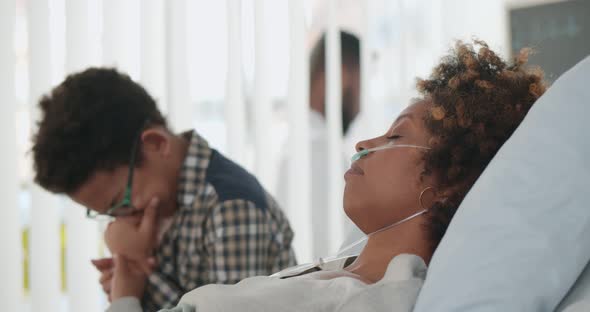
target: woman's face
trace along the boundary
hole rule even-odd
[[[349,218],[362,230],[367,234],[401,220],[423,209],[420,202],[420,193],[428,187],[433,187],[433,179],[427,176],[420,178],[424,168],[422,157],[424,149],[408,147],[396,147],[370,153],[351,164],[351,169],[345,174],[344,209]],[[402,145],[413,145],[427,147],[431,136],[425,128],[423,117],[428,113],[431,106],[430,102],[424,100],[408,106],[399,116],[388,130],[381,136],[357,143],[356,147],[357,151],[378,147],[390,143]]]

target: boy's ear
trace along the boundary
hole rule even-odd
[[[161,127],[156,127],[144,130],[141,135],[142,150],[147,153],[155,153],[160,154],[164,156],[168,156],[171,151],[171,144],[172,136],[169,131]]]

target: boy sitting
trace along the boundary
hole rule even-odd
[[[209,146],[207,142],[194,131],[175,134],[170,131],[154,100],[140,85],[113,69],[92,68],[69,76],[40,101],[42,116],[32,147],[36,183],[53,193],[64,194],[87,208],[89,217],[106,216],[118,219],[138,220],[154,197],[157,228],[153,256],[155,261],[149,260],[134,262],[148,272],[150,263],[157,264],[149,277],[142,301],[143,309],[151,311],[175,305],[185,292],[208,283],[235,283],[249,276],[270,274],[296,263],[291,245],[293,235],[288,222],[272,197],[267,193],[253,176]],[[102,273],[101,282],[105,291],[109,294],[113,267],[112,259],[102,259],[92,262]]]

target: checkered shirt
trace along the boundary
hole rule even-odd
[[[156,252],[158,267],[149,277],[142,301],[142,305],[145,311],[154,311],[175,306],[184,293],[200,286],[212,283],[223,284],[234,284],[245,278],[260,275],[269,275],[282,269],[296,264],[295,258],[291,245],[293,233],[286,218],[274,200],[260,185],[255,178],[240,167],[209,147],[207,142],[195,132],[183,133],[190,141],[187,153],[179,178],[178,195],[178,209]]]

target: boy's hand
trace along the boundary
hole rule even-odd
[[[126,259],[136,263],[144,273],[149,274],[155,264],[152,254],[156,244],[157,212],[158,198],[153,198],[146,207],[139,223],[128,222],[123,219],[111,222],[105,232],[105,241],[110,251],[114,254],[124,255]],[[133,267],[138,267],[134,264]]]
[[[94,259],[90,261],[100,273],[99,283],[100,283],[103,290],[108,297],[109,301],[111,301],[111,292],[112,280],[114,273],[114,262],[113,258],[103,258],[99,259]],[[139,274],[143,273],[149,275],[152,271],[156,264],[155,258],[151,257],[138,262],[127,260],[129,263],[128,268],[134,273]]]
[[[99,281],[101,285],[103,290],[110,300],[111,284],[113,273],[114,265],[113,258],[103,258],[99,259],[94,259],[90,261],[100,273],[100,277]]]
[[[109,299],[113,301],[123,297],[134,297],[140,299],[143,295],[146,283],[147,276],[142,272],[138,272],[131,269],[129,261],[124,256],[118,255],[114,255],[114,266],[111,289],[111,295]]]

